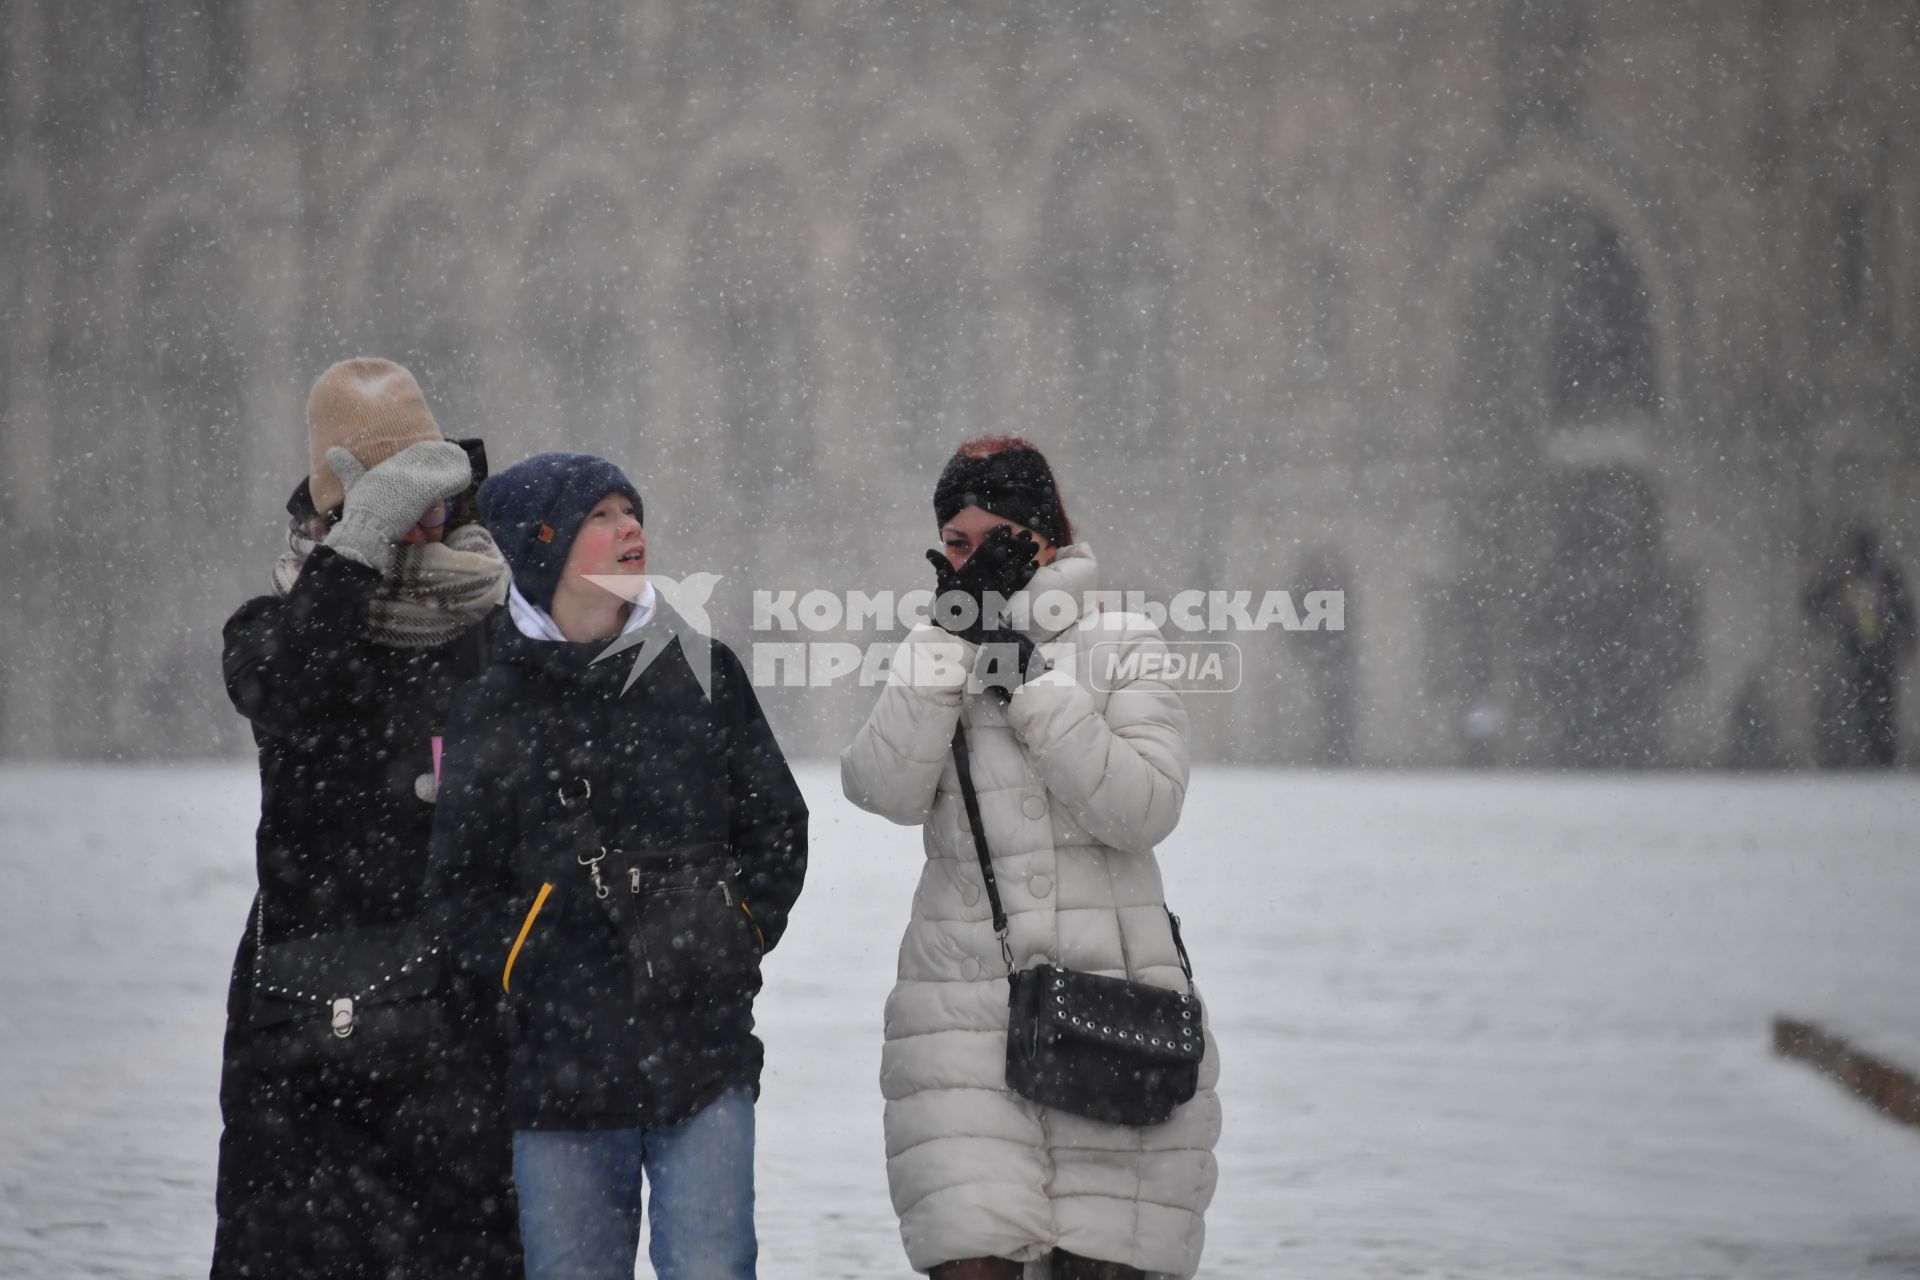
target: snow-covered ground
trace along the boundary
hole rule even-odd
[[[1838,1277],[1920,1275],[1920,1132],[1886,1122],[1804,1068],[1769,1056],[1768,1018],[1782,1010],[1913,1031],[1920,1023],[1920,785],[1909,779],[1346,775],[1211,769],[1199,775],[1163,861],[1219,1035],[1227,1122],[1205,1276]],[[203,1276],[211,1238],[223,986],[249,898],[255,786],[250,768],[0,769],[0,1276]],[[759,1005],[770,1061],[760,1116],[760,1221],[766,1277],[905,1275],[885,1188],[876,1082],[881,1008],[919,857],[917,836],[846,806],[828,767],[802,771],[814,815],[810,884]]]

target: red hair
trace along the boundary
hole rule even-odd
[[[1045,456],[1039,448],[1026,438],[1011,434],[988,434],[969,439],[956,447],[955,454],[973,460],[980,460],[1010,449],[1027,449],[1038,455],[1044,460]],[[1062,535],[1058,545],[1071,545],[1075,539],[1072,522],[1065,509],[1064,500],[1058,497],[1057,484],[1055,499],[1059,509]]]

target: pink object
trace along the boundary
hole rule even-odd
[[[435,735],[431,738],[433,761],[433,768],[436,787],[440,780],[443,745],[443,736]]]

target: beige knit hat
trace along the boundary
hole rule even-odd
[[[444,439],[413,375],[402,366],[380,358],[354,358],[334,364],[314,383],[307,407],[310,447],[310,492],[315,511],[326,512],[342,504],[345,494],[341,480],[324,460],[328,448],[338,445],[346,448],[368,470],[414,443]]]

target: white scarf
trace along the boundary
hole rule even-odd
[[[546,610],[534,605],[521,594],[516,586],[510,586],[507,599],[511,618],[520,633],[531,639],[556,642],[567,642],[567,638]],[[652,583],[648,582],[639,598],[633,604],[628,618],[620,633],[624,635],[644,626],[651,618],[658,594]]]

